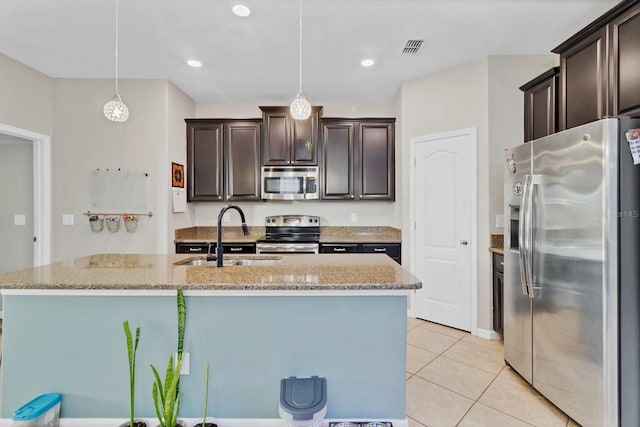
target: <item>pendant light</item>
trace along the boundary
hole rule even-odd
[[[311,114],[311,107],[304,95],[302,91],[302,0],[299,0],[299,90],[297,95],[290,106],[290,111],[293,118],[297,120],[305,120],[309,118]]]
[[[118,0],[115,0],[115,67],[115,94],[113,98],[105,104],[103,111],[106,118],[115,122],[126,122],[129,116],[129,111],[126,105],[122,101],[118,91]]]

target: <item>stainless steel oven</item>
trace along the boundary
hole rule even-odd
[[[265,219],[265,236],[258,240],[256,244],[256,252],[259,254],[276,254],[280,253],[297,254],[319,254],[319,234],[320,222],[319,217],[315,216],[297,215],[280,215],[278,216],[270,216]]]

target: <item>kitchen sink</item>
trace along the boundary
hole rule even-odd
[[[263,266],[276,265],[281,262],[281,258],[277,257],[261,257],[251,256],[253,257],[241,258],[229,258],[223,260],[223,267],[230,266]],[[216,267],[216,261],[215,257],[192,257],[174,263],[174,265],[203,266]]]

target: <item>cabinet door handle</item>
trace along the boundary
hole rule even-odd
[[[189,247],[189,252],[202,252],[203,250],[203,248],[201,247]]]
[[[500,264],[502,266],[504,266],[504,261],[501,261]]]
[[[374,252],[386,252],[386,248],[374,248]]]
[[[241,247],[232,247],[228,249],[230,250],[228,251],[233,252],[241,252],[243,248]]]
[[[337,248],[333,248],[333,252],[346,252],[346,248],[342,247],[335,247]]]

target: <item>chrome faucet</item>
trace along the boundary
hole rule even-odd
[[[221,210],[218,216],[217,223],[217,233],[216,256],[216,267],[223,267],[223,258],[222,235],[222,222],[224,214],[230,209],[236,209],[240,215],[242,223],[242,231],[245,236],[249,234],[249,231],[245,220],[245,216],[242,210],[238,206],[234,205],[225,205]]]

